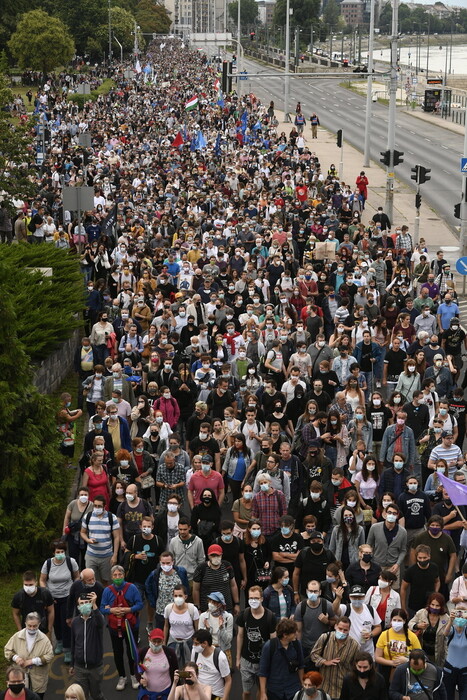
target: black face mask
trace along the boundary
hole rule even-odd
[[[188,685],[194,685],[194,681],[190,679],[185,679],[185,684]]]
[[[372,554],[368,553],[364,553],[362,557],[362,560],[366,563],[372,562],[371,561],[373,557]]]
[[[370,674],[370,670],[362,671],[356,670],[357,676],[360,678],[368,678]]]
[[[201,499],[204,504],[210,504],[212,500],[212,497],[210,496],[208,497],[204,497]]]
[[[8,687],[11,692],[15,694],[19,694],[23,691],[25,687],[25,683],[23,682],[21,683],[14,683],[9,685]]]
[[[315,542],[310,544],[310,549],[311,547],[312,552],[316,553],[320,553],[321,552],[323,548],[323,544],[318,542]]]

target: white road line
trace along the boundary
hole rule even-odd
[[[443,145],[441,145],[442,148],[446,150],[449,150],[447,146]]]
[[[443,168],[443,172],[444,172],[449,175],[452,174],[450,172],[444,169]]]

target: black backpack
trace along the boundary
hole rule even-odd
[[[302,623],[303,625],[304,617],[307,605],[307,600],[305,600],[301,602],[300,607],[300,614],[302,619]],[[321,613],[323,614],[327,614],[327,604],[328,600],[323,597],[321,597]]]
[[[213,662],[216,669],[220,674],[219,660],[219,657],[221,649],[219,647],[215,647],[214,649],[213,658]],[[196,653],[194,658],[194,662],[196,665],[199,654],[200,653]]]

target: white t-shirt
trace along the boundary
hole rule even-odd
[[[188,602],[188,609],[180,615],[175,612],[175,605],[171,603],[166,606],[164,613],[164,618],[169,620],[170,636],[178,641],[191,639],[194,633],[194,628],[193,621],[199,619],[199,610],[192,604]]]
[[[218,662],[220,673],[216,668],[214,664],[214,652],[208,658],[201,654],[197,654],[192,650],[191,659],[194,662],[197,655],[196,663],[199,671],[198,676],[200,684],[211,685],[212,695],[220,697],[224,696],[224,678],[230,675],[230,667],[225,653],[220,650],[219,655]]]
[[[371,631],[374,626],[381,624],[381,620],[377,612],[373,608],[373,617],[371,614],[367,605],[364,604],[360,613],[356,612],[351,604],[350,609],[349,618],[351,622],[350,633],[350,637],[354,639],[360,646],[360,650],[368,652],[374,659],[374,646],[373,639],[371,638],[363,642],[361,635],[363,631]],[[347,606],[344,604],[340,604],[340,612],[341,616],[346,614]]]

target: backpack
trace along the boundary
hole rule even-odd
[[[302,623],[303,625],[304,617],[307,605],[307,600],[305,600],[301,602],[300,607],[300,614],[302,619]],[[323,597],[321,597],[321,613],[325,615],[326,613],[327,615],[327,603],[328,601]]]
[[[215,647],[214,649],[213,658],[213,662],[215,667],[220,675],[219,658],[221,649],[219,647]],[[200,653],[196,653],[194,659],[194,663],[197,664],[197,660]]]
[[[35,223],[32,219],[32,217],[27,226],[28,231],[32,232],[30,233],[35,233],[36,227]]]
[[[259,372],[263,374],[267,374],[271,372],[269,369],[265,367],[265,361],[267,357],[267,355],[269,351],[267,351],[265,355],[260,358],[259,367]],[[270,360],[273,361],[276,359],[276,354],[274,350],[270,350],[274,353],[274,357]]]
[[[133,613],[128,613],[122,616],[118,616],[112,613],[109,613],[108,618],[108,624],[111,629],[117,630],[122,628],[124,620],[128,620],[131,627],[134,627],[137,621],[137,615]],[[110,591],[114,594],[114,601],[112,607],[131,607],[125,598],[125,595],[129,588],[132,584],[127,582],[121,591],[117,591],[114,585],[109,586]]]
[[[269,659],[269,665],[268,676],[270,675],[272,667],[272,660],[275,653],[279,646],[279,641],[277,637],[270,640]],[[297,654],[297,658],[299,655],[299,644],[298,640],[293,640],[291,644],[294,648]]]
[[[85,526],[86,530],[89,530],[89,524],[92,513],[92,511],[87,514],[84,523],[85,521]],[[113,519],[111,511],[107,511],[108,519],[109,524],[112,532],[113,524]]]
[[[68,556],[66,556],[65,560],[71,576],[72,580],[73,580],[74,571],[71,562],[71,558]],[[49,576],[51,568],[52,563],[52,559],[50,557],[46,562],[47,576]]]
[[[365,605],[373,618],[374,616],[374,611],[373,607],[368,604],[364,604],[364,607]],[[349,604],[347,604],[346,609],[344,615],[348,617],[349,617],[351,610],[351,605]]]

